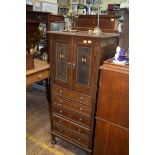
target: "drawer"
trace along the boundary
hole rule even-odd
[[[36,82],[49,78],[50,74],[49,69],[48,69],[41,71],[34,74],[27,75],[26,78],[26,84],[28,85],[33,83]]]
[[[62,97],[59,97],[55,95],[53,95],[51,99],[51,100],[53,104],[57,104],[61,106],[65,107],[69,109],[71,109],[85,115],[90,116],[91,116],[91,107],[89,107],[85,105],[81,104],[77,102],[74,102],[70,100],[66,99]]]
[[[68,129],[67,129],[60,125],[53,125],[52,130],[54,132],[60,135],[61,136],[62,136],[75,142],[76,143],[77,143],[83,146],[88,148],[89,146],[89,140],[84,138],[79,134],[75,133]]]
[[[58,124],[64,126],[64,127],[74,131],[75,132],[82,135],[87,138],[89,138],[90,133],[90,129],[86,128],[85,128],[74,123],[61,117],[57,116],[53,114],[52,116],[52,120],[53,124]]]
[[[51,89],[51,93],[54,94],[59,95],[66,98],[70,99],[74,101],[79,102],[83,104],[85,104],[89,106],[92,106],[92,97],[88,96],[84,94],[79,93],[66,89],[65,89],[61,87],[55,86],[53,85]]]
[[[53,104],[52,109],[51,109],[53,113],[54,113],[65,118],[70,119],[70,120],[75,122],[76,123],[81,124],[79,125],[83,125],[89,128],[91,124],[91,120],[90,118],[76,112],[66,108],[64,108],[60,106]]]

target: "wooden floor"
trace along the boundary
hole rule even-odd
[[[45,92],[32,88],[29,89],[27,89],[26,98],[26,106],[27,114],[26,119],[27,117],[26,124],[26,128],[27,136],[26,147],[27,155],[85,155],[85,153],[81,150],[74,146],[68,143],[57,138],[57,142],[56,146],[51,144],[50,125],[49,112],[48,107],[48,103],[45,94]]]

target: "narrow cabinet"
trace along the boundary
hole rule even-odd
[[[117,45],[118,37],[116,34],[111,34],[97,35],[93,34],[91,35],[87,32],[78,32],[74,33],[70,32],[64,32],[48,31],[48,37],[50,45],[49,50],[51,58],[51,95],[51,103],[50,107],[51,117],[51,126],[52,142],[56,142],[55,137],[58,137],[80,148],[87,154],[92,154],[93,139],[94,137],[93,133],[94,127],[94,120],[95,112],[98,81],[99,70],[99,66],[105,58],[109,58],[114,56],[115,50]]]

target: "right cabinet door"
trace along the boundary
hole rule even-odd
[[[88,94],[91,94],[93,89],[92,88],[95,83],[95,77],[97,76],[94,76],[97,70],[97,58],[96,53],[97,55],[96,49],[97,45],[96,47],[97,42],[95,40],[87,38],[78,37],[73,41],[75,42],[74,46],[73,61],[72,65],[73,71],[73,89],[80,92]]]

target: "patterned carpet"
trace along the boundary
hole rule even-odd
[[[29,88],[28,90],[27,88],[26,101],[27,114],[26,119],[26,133],[27,131],[26,138],[27,138],[26,145],[26,149],[27,155],[85,155],[85,152],[84,152],[78,148],[64,141],[57,138],[57,142],[56,145],[52,145],[51,142],[51,135],[50,133],[51,131],[48,104],[45,94],[45,92],[37,90],[38,89],[33,88]]]

